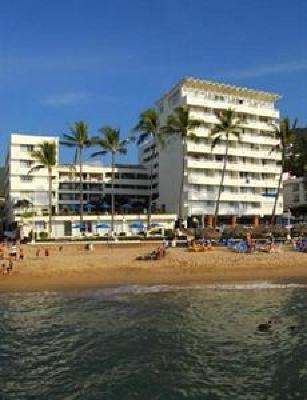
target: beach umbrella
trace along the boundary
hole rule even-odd
[[[101,203],[99,206],[100,209],[109,209],[112,207],[110,205],[104,202],[105,203]]]
[[[123,205],[122,208],[127,209],[132,209],[133,207],[133,206],[127,203]]]
[[[84,224],[77,223],[76,224],[72,224],[72,228],[83,229],[85,229],[85,224],[83,223]]]
[[[163,227],[163,224],[157,223],[152,223],[151,225],[150,223],[150,228],[156,228]]]
[[[96,226],[96,228],[107,229],[111,228],[109,227],[111,226],[105,223],[98,223]]]
[[[133,223],[128,226],[132,229],[142,229],[144,228],[144,224],[140,223]]]
[[[84,205],[84,208],[90,210],[94,208],[96,208],[96,206],[94,204],[88,203]]]

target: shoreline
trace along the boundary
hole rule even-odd
[[[110,288],[134,285],[203,285],[268,282],[274,284],[307,284],[307,254],[294,252],[290,249],[286,249],[280,253],[268,254],[263,253],[247,254],[234,253],[224,248],[218,248],[211,252],[203,253],[190,253],[182,249],[169,249],[165,258],[158,261],[136,261],[135,257],[153,249],[154,245],[149,245],[144,248],[138,246],[126,248],[108,248],[96,246],[93,252],[86,251],[83,246],[64,247],[63,252],[50,248],[50,257],[35,257],[36,247],[24,247],[25,255],[25,261],[16,261],[16,272],[11,275],[0,275],[0,293],[54,290],[70,290]]]

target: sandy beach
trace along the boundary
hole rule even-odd
[[[135,257],[153,249],[158,245],[132,245],[125,247],[110,247],[96,244],[93,251],[84,250],[84,245],[64,245],[63,250],[59,251],[58,246],[49,246],[49,256],[36,256],[37,246],[24,246],[25,259],[14,264],[15,273],[0,275],[0,291],[42,290],[84,288],[92,288],[132,284],[165,284],[241,282],[246,281],[268,281],[276,283],[307,283],[307,254],[294,252],[290,249],[285,249],[279,253],[265,254],[267,253],[238,254],[224,248],[218,248],[211,252],[205,253],[190,253],[183,249],[169,249],[165,258],[158,261],[136,261]]]

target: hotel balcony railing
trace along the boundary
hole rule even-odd
[[[281,166],[271,165],[267,165],[252,163],[245,163],[241,161],[228,161],[226,168],[228,170],[241,172],[245,171],[256,172],[261,172],[276,173],[276,174],[280,173]],[[191,158],[187,160],[187,168],[193,168],[221,170],[223,169],[223,161],[210,160],[192,159]]]
[[[230,178],[226,176],[225,178],[224,185],[233,186],[259,187],[277,187],[278,181],[270,179],[261,179],[249,178],[251,179],[243,178]],[[220,181],[220,176],[198,176],[194,174],[188,175],[188,183],[191,184],[204,184],[204,185],[208,184],[219,185]]]
[[[281,152],[271,152],[271,146],[267,149],[256,149],[246,148],[240,144],[236,147],[229,147],[228,155],[243,157],[243,153],[245,157],[250,157],[260,159],[281,160],[282,156]],[[225,150],[225,145],[217,145],[211,153],[211,144],[197,143],[188,143],[187,148],[187,152],[205,153],[210,154],[224,154]]]

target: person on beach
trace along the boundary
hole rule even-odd
[[[24,252],[23,248],[20,248],[19,258],[20,260],[24,260]]]
[[[13,272],[13,258],[10,256],[8,261],[7,274],[11,274],[9,273]]]
[[[40,249],[39,247],[36,251],[36,257],[40,257]]]
[[[6,268],[6,264],[4,260],[3,261],[1,264],[2,272],[3,276],[5,273]]]
[[[15,244],[13,245],[12,246],[9,252],[9,256],[13,257],[16,261],[17,257],[17,248]]]

